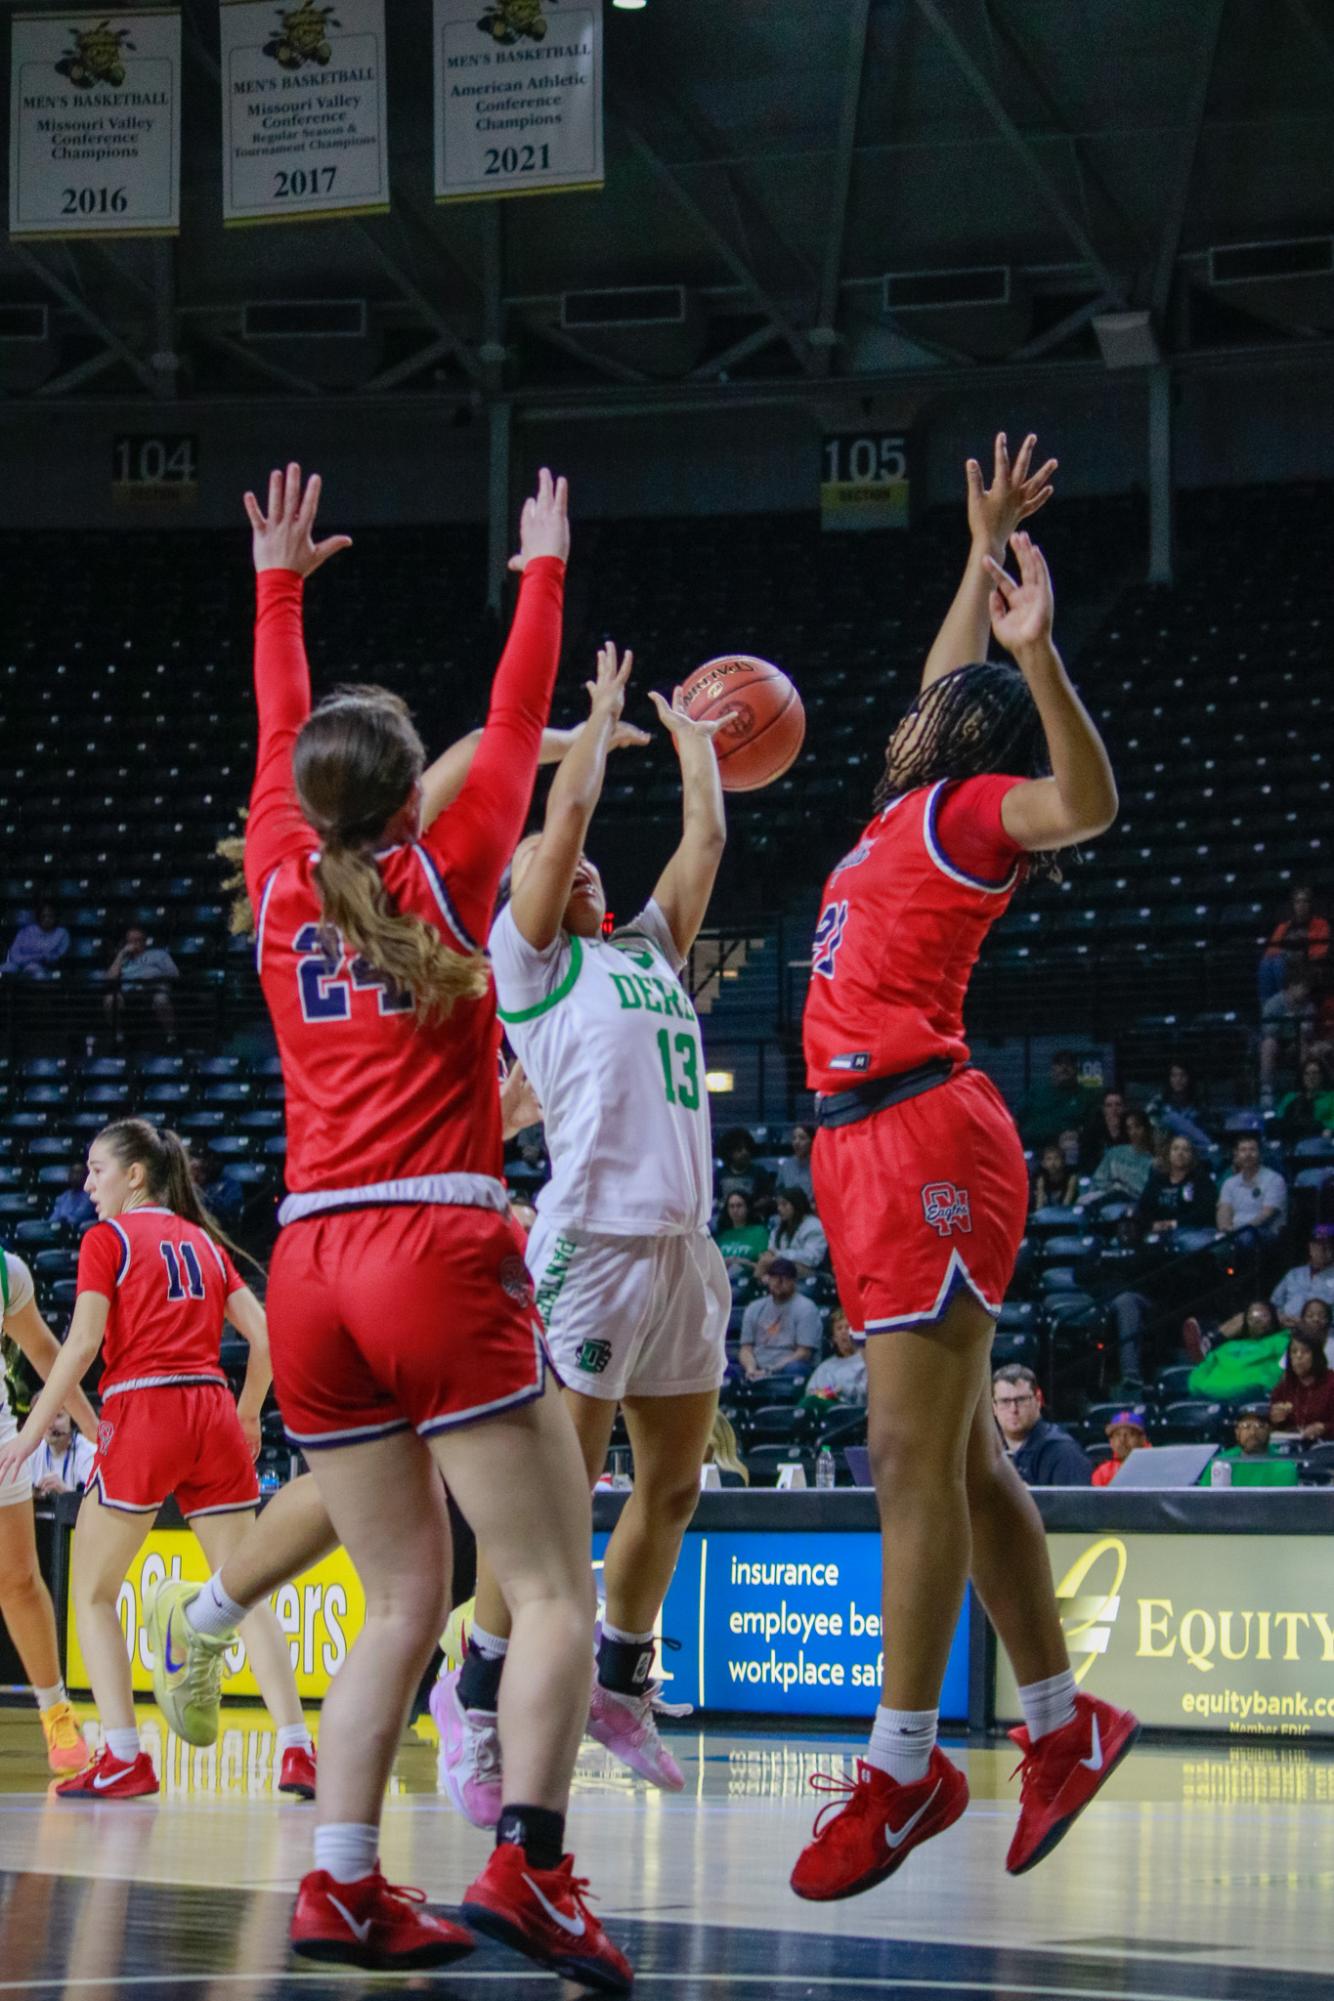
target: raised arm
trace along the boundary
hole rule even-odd
[[[427,829],[459,794],[468,776],[483,734],[480,728],[472,731],[449,747],[424,772],[422,780],[422,826]],[[584,725],[571,729],[545,728],[542,733],[537,765],[546,766],[561,763],[572,749]],[[609,749],[646,745],[649,741],[648,733],[622,720],[613,734]]]
[[[530,804],[542,733],[547,723],[560,653],[565,564],[569,548],[567,483],[542,468],[537,494],[524,504],[519,550],[509,567],[524,574],[513,626],[494,680],[486,724],[458,798],[424,835],[422,844],[435,863],[464,933],[479,946],[488,930],[500,876],[520,836]]]
[[[1033,475],[1029,470],[1037,437],[1029,433],[1012,465],[1004,431],[995,438],[992,486],[985,489],[980,464],[972,458],[966,462],[967,508],[971,545],[963,578],[923,668],[922,689],[961,666],[985,660],[990,632],[990,601],[992,581],[985,562],[988,557],[1000,562],[1011,534],[1052,496],[1051,480],[1059,462],[1051,458]]]
[[[255,688],[258,713],[258,757],[245,834],[245,874],[252,905],[257,909],[264,883],[281,860],[309,845],[312,838],[297,806],[292,782],[292,757],[297,735],[311,707],[310,674],[304,645],[302,612],[304,579],[351,543],[348,536],[334,536],[317,543],[313,531],[321,492],[321,477],[313,475],[303,490],[301,466],[293,463],[270,474],[267,514],[250,491],[243,497],[253,533],[253,556],[257,577],[255,648]]]
[[[34,1299],[28,1299],[22,1308],[9,1310],[5,1322],[5,1333],[13,1338],[43,1383],[48,1382],[61,1354],[61,1346],[43,1318]],[[65,1406],[79,1431],[89,1440],[95,1442],[97,1437],[97,1419],[88,1400],[77,1384],[65,1400]]]
[[[654,900],[662,911],[682,959],[689,954],[706,914],[726,844],[726,819],[718,761],[713,740],[727,718],[697,723],[684,712],[681,689],[675,690],[671,707],[658,693],[651,694],[661,720],[672,737],[681,762],[683,797],[683,838],[655,886]]]
[[[1043,728],[1053,776],[1012,786],[1002,801],[1001,816],[1005,829],[1021,847],[1033,851],[1058,849],[1102,833],[1115,821],[1119,800],[1112,770],[1101,736],[1068,678],[1052,638],[1054,603],[1050,577],[1042,554],[1026,533],[1018,532],[1010,539],[1021,573],[1016,583],[992,556],[985,559],[995,587],[991,599],[992,628],[997,640],[1011,652],[1032,694]]]
[[[88,1290],[78,1295],[69,1332],[43,1387],[17,1437],[0,1446],[0,1491],[13,1479],[38,1447],[59,1410],[70,1406],[82,1379],[100,1349],[110,1308],[109,1297]]]
[[[249,1287],[243,1286],[229,1294],[226,1304],[226,1319],[249,1345],[247,1371],[237,1405],[237,1414],[252,1454],[257,1456],[261,1446],[261,1417],[263,1404],[272,1379],[267,1321],[263,1307]]]
[[[595,682],[589,684],[592,713],[552,784],[538,846],[514,889],[510,910],[520,934],[534,950],[544,951],[558,935],[581,859],[587,830],[601,794],[610,743],[620,718],[634,655],[628,652],[618,663],[616,647],[609,641],[599,650]]]

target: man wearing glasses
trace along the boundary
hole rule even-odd
[[[1083,1450],[1068,1433],[1042,1415],[1042,1396],[1035,1373],[1024,1365],[1012,1364],[1000,1368],[993,1376],[993,1408],[1006,1447],[1021,1478],[1030,1487],[1091,1486],[1092,1466]]]

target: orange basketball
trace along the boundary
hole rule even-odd
[[[698,667],[682,685],[686,712],[697,721],[726,717],[725,725],[714,739],[724,789],[745,792],[767,786],[788,771],[802,748],[805,732],[805,710],[794,684],[781,669],[752,655],[721,656]]]

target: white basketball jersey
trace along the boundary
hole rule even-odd
[[[14,1254],[0,1249],[0,1257],[4,1262],[3,1282],[0,1286],[0,1338],[4,1335],[6,1312],[18,1313],[35,1297],[34,1283],[29,1269],[25,1262]],[[8,1389],[4,1368],[0,1365],[0,1417],[7,1417],[9,1413]]]
[[[542,1106],[553,1178],[537,1199],[546,1221],[612,1235],[655,1236],[705,1229],[712,1207],[712,1144],[699,1021],[678,976],[682,963],[663,913],[652,900],[634,923],[607,939],[584,939],[561,932],[544,953],[525,942],[507,906],[492,929],[489,946],[501,1020]]]

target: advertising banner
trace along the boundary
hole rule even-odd
[[[1047,1539],[1075,1675],[1091,1692],[1132,1709],[1147,1725],[1298,1738],[1334,1737],[1334,1549],[1325,1537],[1049,1533]],[[1012,1721],[1020,1716],[1014,1677],[1001,1656],[996,1693],[997,1720]]]
[[[435,0],[435,193],[439,201],[566,191],[603,184],[602,0]]]
[[[337,4],[274,5],[272,0],[223,0],[220,17],[223,108],[223,204],[226,223],[266,222],[387,210],[389,206],[384,0],[337,0]]]
[[[112,14],[70,12],[14,15],[12,29],[10,168],[10,234],[14,238],[175,233],[179,226],[180,16],[176,10],[156,9]]]
[[[660,1672],[667,1702],[691,1702],[698,1710],[856,1718],[871,1717],[878,1703],[883,1663],[880,1542],[877,1536],[856,1532],[784,1533],[706,1533],[689,1531],[661,1616]],[[951,1646],[940,1715],[950,1721],[967,1721],[969,1688],[969,1603],[967,1599]],[[595,1559],[600,1559],[608,1537],[595,1536]]]
[[[365,1597],[350,1559],[339,1549],[276,1593],[272,1602],[281,1628],[289,1641],[298,1690],[303,1699],[321,1700],[365,1621]],[[144,1594],[168,1577],[204,1584],[213,1573],[199,1543],[188,1529],[151,1531],[119,1593],[118,1611],[131,1657],[132,1681],[135,1692],[152,1692],[152,1664],[143,1612]],[[239,1637],[225,1658],[223,1698],[257,1696],[260,1692]],[[85,1692],[89,1686],[71,1595],[68,1624],[67,1680],[71,1688]]]

